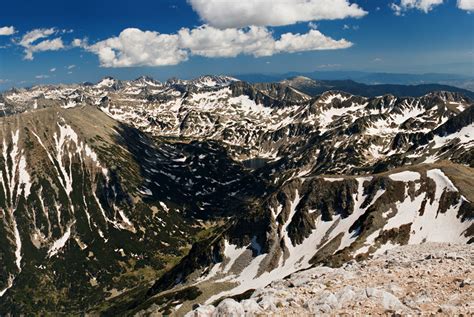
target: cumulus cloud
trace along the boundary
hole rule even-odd
[[[311,30],[305,34],[298,34],[286,33],[281,36],[280,40],[276,41],[275,46],[277,52],[294,52],[309,51],[318,50],[341,49],[347,48],[352,46],[352,43],[344,39],[339,40],[335,40],[324,35],[320,31],[316,30]]]
[[[71,46],[74,47],[83,47],[87,45],[87,40],[85,39],[79,39],[78,38],[74,39],[71,43]]]
[[[179,42],[178,35],[161,34],[157,32],[149,31],[144,31],[134,28],[127,28],[122,31],[118,37],[113,37],[96,43],[86,47],[87,50],[98,55],[102,67],[152,66],[175,65],[181,62],[187,60],[187,52],[179,47]]]
[[[50,72],[55,72],[56,70],[56,68],[52,68],[51,67]]]
[[[470,11],[474,11],[474,0],[458,0],[457,3],[458,8],[462,9],[463,10]]]
[[[169,65],[175,65],[187,60],[190,55],[209,57],[234,57],[238,55],[251,55],[256,57],[269,56],[277,53],[288,52],[296,52],[317,50],[341,49],[350,47],[352,43],[344,39],[336,40],[326,36],[317,30],[311,30],[305,34],[284,33],[279,39],[275,39],[271,31],[264,27],[254,26],[243,29],[232,28],[228,29],[220,29],[205,25],[194,29],[182,28],[175,34],[164,34],[132,28],[123,30],[119,35],[93,44],[83,46],[86,50],[98,55],[102,67],[160,66]]]
[[[213,27],[203,26],[192,30],[184,28],[178,32],[179,38],[179,44],[182,48],[190,50],[193,55],[197,55],[209,57],[234,57],[240,54],[253,55],[259,57],[272,55],[275,49],[275,42],[270,32],[266,28],[251,26],[248,30],[238,29],[229,29],[221,30]]]
[[[404,12],[411,9],[415,9],[420,10],[426,13],[430,11],[435,7],[443,3],[444,0],[402,0],[398,3],[391,3],[390,7],[394,11],[395,15],[403,15]]]
[[[45,75],[41,74],[42,75],[36,75],[35,78],[38,79],[46,79],[50,77],[49,75]]]
[[[0,27],[0,36],[6,36],[13,35],[16,31],[14,27],[12,26],[3,26],[5,27]]]
[[[212,26],[223,29],[226,28],[238,28],[250,26],[277,26],[290,25],[299,22],[306,22],[320,20],[329,20],[342,19],[350,17],[357,18],[365,16],[367,12],[357,5],[346,0],[247,0],[243,1],[225,0],[188,0],[192,7],[204,22]]]
[[[59,37],[52,39],[45,39],[57,33],[57,29],[53,28],[48,29],[35,29],[25,34],[18,43],[20,46],[24,47],[24,52],[25,54],[24,59],[29,60],[33,60],[34,56],[32,55],[36,52],[49,51],[54,51],[59,50],[65,48],[63,43],[61,37]]]

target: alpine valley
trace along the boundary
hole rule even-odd
[[[428,90],[402,85],[382,96],[374,96],[375,87],[365,97],[338,90],[336,83],[320,82],[302,76],[272,83],[249,83],[225,76],[205,76],[192,80],[174,79],[161,83],[145,76],[129,82],[106,78],[95,84],[44,86],[10,90],[0,94],[0,315],[184,315],[200,304],[216,304],[225,297],[245,299],[253,292],[298,271],[321,266],[339,267],[349,262],[367,260],[399,245],[433,243],[471,244],[474,240],[474,101],[460,89]]]

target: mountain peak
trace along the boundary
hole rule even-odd
[[[95,86],[99,88],[105,87],[110,88],[115,84],[117,83],[117,80],[110,76],[106,76],[97,83],[96,84]]]
[[[205,87],[218,87],[227,86],[231,84],[232,82],[239,81],[236,79],[228,76],[214,75],[205,75],[194,79],[190,81],[192,84],[200,88]]]

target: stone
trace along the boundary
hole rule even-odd
[[[310,281],[310,277],[308,276],[299,276],[291,280],[290,283],[290,287],[298,287],[306,284]]]
[[[383,306],[385,310],[397,310],[404,309],[407,307],[406,306],[402,304],[398,298],[392,294],[386,291],[374,288],[366,288],[366,293],[367,297],[373,299]]]
[[[355,298],[356,294],[350,286],[346,286],[346,287],[335,294],[336,297],[339,305],[339,307],[344,307],[346,306]]]
[[[227,298],[222,301],[216,308],[215,314],[216,312],[217,316],[235,317],[240,317],[244,315],[245,313],[243,308],[242,305],[233,299],[229,298]]]
[[[311,300],[306,303],[305,303],[304,307],[312,313],[314,314],[329,313],[333,310],[332,309],[331,306],[325,303],[321,304],[316,300]]]
[[[263,312],[262,308],[260,306],[255,300],[251,299],[248,299],[244,300],[240,303],[246,314],[247,315],[252,315],[257,314]]]
[[[459,312],[458,308],[456,306],[448,304],[444,304],[439,306],[438,312],[443,313],[449,315],[453,315]]]
[[[266,311],[275,311],[277,310],[276,303],[276,298],[273,296],[269,295],[265,295],[260,299],[258,303],[263,310]]]
[[[383,291],[383,295],[382,302],[384,309],[389,310],[399,310],[407,308],[402,304],[399,299],[392,294],[387,292]]]
[[[339,307],[339,303],[337,298],[332,292],[328,291],[324,291],[320,296],[320,297],[313,302],[316,304],[317,304],[321,305],[326,304],[330,306],[332,310]]]
[[[460,287],[464,287],[468,285],[473,285],[473,281],[470,279],[464,279],[466,280],[462,280],[460,284]]]
[[[454,252],[451,252],[447,253],[445,257],[448,259],[453,260],[462,260],[466,261],[466,258],[463,257]]]
[[[185,317],[212,317],[214,314],[216,310],[216,308],[212,305],[202,305],[204,306],[200,306],[194,310],[185,314]]]

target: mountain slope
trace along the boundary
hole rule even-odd
[[[429,242],[473,243],[474,189],[474,109],[470,98],[456,92],[431,92],[420,97],[399,97],[391,95],[369,98],[331,90],[315,97],[287,83],[249,84],[230,77],[206,76],[189,81],[174,79],[162,83],[145,76],[128,82],[105,77],[101,82],[62,86],[42,86],[6,92],[0,96],[4,111],[0,120],[0,206],[1,210],[0,237],[6,242],[0,248],[0,257],[5,264],[0,273],[0,314],[102,313],[107,315],[156,311],[181,314],[191,309],[194,303],[210,303],[222,297],[244,293],[257,286],[262,287],[293,272],[316,265],[338,266],[352,259],[365,259],[398,245]]]
[[[157,282],[148,294],[153,296],[177,283],[198,287],[204,295],[197,298],[198,302],[212,303],[221,297],[236,295],[268,284],[272,281],[315,264],[338,266],[354,258],[360,260],[383,252],[398,245],[432,242],[473,243],[474,236],[473,209],[473,194],[471,190],[473,170],[450,164],[428,165],[367,177],[307,177],[293,179],[262,200],[249,216],[238,219],[224,232],[213,238],[206,249],[201,246],[193,251],[176,267]],[[447,177],[468,177],[470,185],[460,183],[462,191]],[[209,289],[220,289],[220,293],[209,296]],[[176,277],[190,274],[187,279],[182,280]],[[216,254],[220,255],[206,258],[204,254]],[[199,273],[192,272],[191,263]],[[152,296],[147,305],[155,301]]]
[[[228,205],[238,207],[240,201],[229,196],[221,199],[222,183],[227,182],[226,190],[233,186],[240,199],[245,199],[246,186],[252,186],[252,193],[258,193],[258,184],[249,179],[243,168],[233,163],[218,146],[210,144],[158,144],[137,130],[117,123],[96,108],[85,107],[74,109],[49,108],[2,119],[1,126],[2,147],[0,196],[2,221],[0,233],[4,242],[0,250],[2,259],[0,312],[28,312],[40,307],[42,312],[79,312],[127,289],[159,276],[163,269],[185,253],[195,234],[207,227],[201,220],[211,220],[228,212]],[[208,164],[202,157],[208,157],[212,164]],[[44,290],[31,294],[30,289]]]

